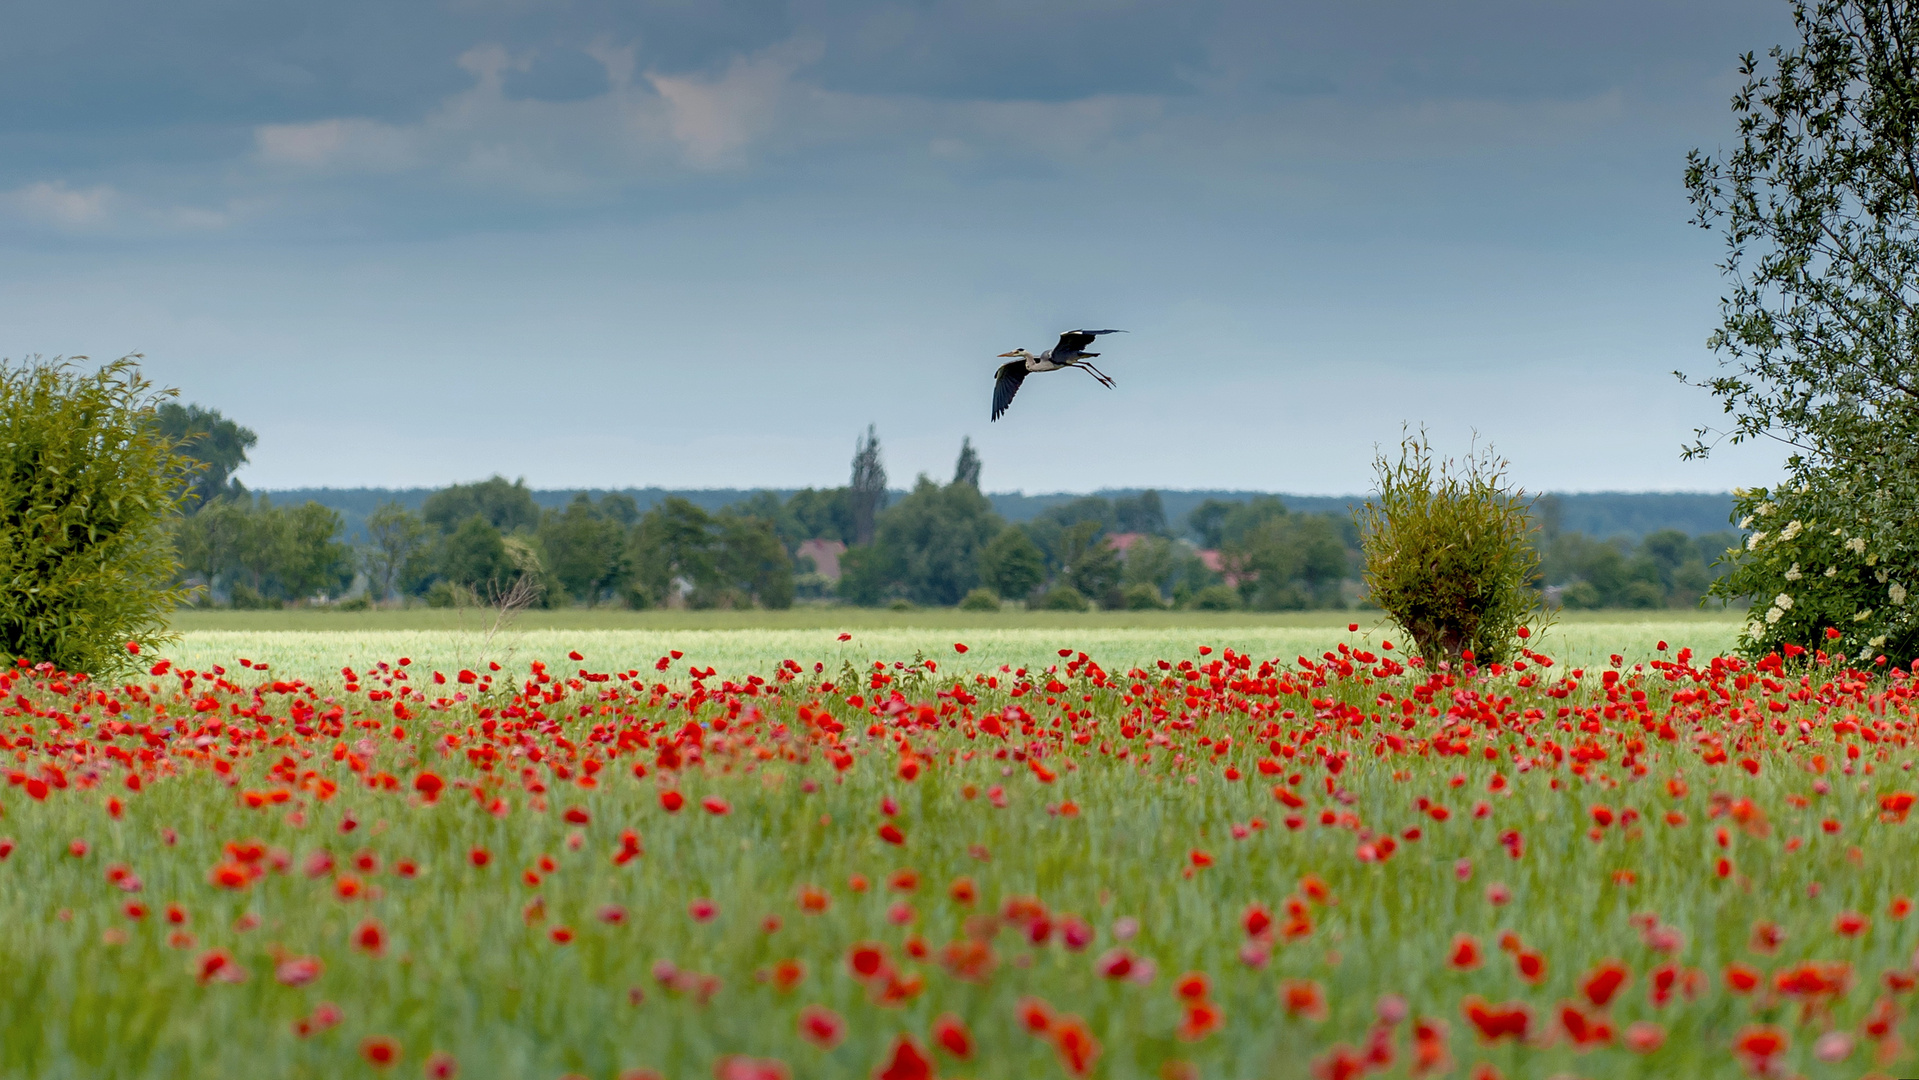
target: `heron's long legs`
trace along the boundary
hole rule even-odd
[[[1080,360],[1074,365],[1081,368],[1107,388],[1116,388],[1113,380],[1089,362],[1084,360]]]

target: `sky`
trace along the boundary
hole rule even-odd
[[[1528,490],[1719,490],[1773,479],[1781,456],[1769,447],[1723,448],[1706,461],[1680,461],[1681,443],[1726,419],[1711,396],[1674,378],[1713,372],[1721,240],[1690,223],[1682,180],[1686,152],[1731,142],[1738,55],[1791,40],[1784,0],[1354,0],[1335,4],[1264,0],[792,0],[334,0],[328,2],[69,0],[11,6],[0,42],[0,357],[144,354],[149,375],[256,430],[249,486],[430,486],[500,474],[541,487],[790,487],[844,484],[857,435],[874,424],[893,485],[949,476],[963,436],[980,449],[985,488],[1034,492],[1144,486],[1347,493],[1369,488],[1375,455],[1422,425],[1443,454],[1491,445]],[[987,422],[996,355],[1083,326],[1127,329],[1101,342],[1112,391],[1071,370],[1029,379],[1005,419]]]

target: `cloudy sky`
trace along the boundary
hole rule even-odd
[[[1374,448],[1423,423],[1444,450],[1490,440],[1530,488],[1708,490],[1770,479],[1777,455],[1746,449],[1681,463],[1678,446],[1718,408],[1670,375],[1711,369],[1704,341],[1717,316],[1719,241],[1689,224],[1681,177],[1686,150],[1727,143],[1737,56],[1789,38],[1782,0],[1353,0],[1337,3],[1092,0],[473,0],[262,3],[257,0],[69,0],[10,6],[0,44],[0,356],[145,353],[152,374],[260,433],[247,481],[255,487],[440,484],[499,472],[541,486],[792,486],[843,483],[856,432],[876,423],[893,480],[949,472],[962,435],[981,447],[987,488],[1044,491],[1147,485],[1343,493],[1366,489]],[[1084,324],[1128,329],[1103,349],[1116,392],[1072,371],[1030,380],[1006,419],[987,423],[994,356]]]

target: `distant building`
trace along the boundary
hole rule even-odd
[[[1140,540],[1145,538],[1150,534],[1134,532],[1108,534],[1105,541],[1119,554],[1123,557],[1131,546]]]
[[[841,579],[840,557],[846,550],[846,545],[841,541],[833,539],[816,539],[803,540],[795,551],[795,559],[811,559],[817,573],[829,581],[837,583]]]

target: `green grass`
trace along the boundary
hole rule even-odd
[[[1022,1030],[1017,1008],[1030,997],[1083,1020],[1103,1048],[1091,1077],[1162,1080],[1177,1061],[1210,1078],[1308,1080],[1313,1057],[1366,1040],[1383,994],[1444,1025],[1455,1077],[1484,1061],[1510,1077],[1741,1077],[1730,1046],[1752,1024],[1789,1032],[1788,1072],[1815,1080],[1858,1077],[1875,1050],[1861,1040],[1838,1065],[1810,1053],[1822,1032],[1861,1030],[1884,972],[1908,967],[1919,928],[1888,905],[1918,889],[1919,824],[1881,821],[1880,798],[1913,785],[1909,690],[1812,671],[1813,699],[1718,672],[1559,683],[1564,666],[1434,687],[1416,673],[1324,665],[1272,687],[1246,670],[1103,677],[1061,670],[1064,688],[888,669],[908,698],[946,712],[896,715],[802,676],[775,698],[706,680],[702,762],[662,765],[659,747],[686,734],[687,710],[616,681],[547,684],[437,707],[458,685],[326,678],[310,696],[271,689],[293,664],[268,651],[269,676],[233,670],[234,687],[172,673],[111,693],[17,675],[0,688],[18,781],[5,788],[0,877],[0,1075],[30,1078],[370,1077],[362,1039],[397,1039],[400,1076],[419,1076],[430,1052],[455,1053],[465,1080],[611,1079],[642,1066],[673,1080],[705,1080],[727,1053],[784,1061],[794,1077],[865,1080],[904,1033],[924,1042],[937,1015],[959,1016],[978,1043],[973,1061],[936,1057],[943,1076],[1068,1077],[1051,1040]],[[1037,670],[1093,637],[1127,649],[1237,635],[1344,636],[1344,626],[1252,626],[977,630],[964,634]],[[1583,1054],[1551,1030],[1593,966],[1614,956],[1633,972],[1609,1020],[1658,1025],[1667,1041],[1650,1055],[1612,1045]],[[1728,964],[1753,964],[1768,977],[1807,960],[1847,964],[1854,990],[1807,1013],[1771,992],[1742,997],[1721,986]],[[1282,918],[1310,874],[1330,887],[1307,932],[1249,966],[1241,917],[1256,902]],[[1028,923],[990,918],[1018,896],[1090,928],[1087,948],[1030,944]],[[1489,1045],[1475,1037],[1464,1010],[1473,996],[1532,1009],[1533,1038]],[[1201,971],[1226,1026],[1200,1039],[1182,1039],[1175,976]],[[307,642],[316,654],[393,634],[454,641],[457,630],[250,631],[259,642]],[[764,656],[770,639],[824,629],[526,630],[528,636],[743,635],[740,656]],[[912,992],[891,1006],[847,968],[851,947],[878,941]],[[954,976],[940,951],[970,938],[990,941],[997,966],[979,981]],[[250,885],[218,889],[209,874],[252,839],[268,852]],[[1293,979],[1317,982],[1327,997],[1323,1020],[1285,1015],[1278,988]],[[845,1041],[823,1050],[795,1031],[806,1005],[846,1018]],[[1157,963],[1146,982],[1101,979],[1094,960],[1120,947]],[[1652,1001],[1652,971],[1671,961],[1699,973],[1694,994]],[[1546,960],[1543,977],[1529,984],[1497,943],[1507,931]],[[1862,713],[1877,733],[1855,762],[1834,719]],[[317,982],[282,986],[275,968],[287,956],[321,960]],[[1649,913],[1681,934],[1677,953],[1653,947],[1634,919]],[[214,949],[247,971],[237,983],[195,978]],[[1777,921],[1786,941],[1775,956],[1748,947],[1756,920]],[[1446,961],[1460,932],[1478,939],[1482,965],[1455,971]],[[339,1027],[301,1037],[293,1028],[329,1002],[343,1010]],[[781,992],[765,976],[788,958],[804,965],[797,986]],[[1550,749],[1587,742],[1607,755],[1579,768]],[[434,803],[413,793],[425,770],[456,784]],[[674,968],[716,980],[712,998],[661,975]],[[1594,803],[1639,815],[1592,834]],[[116,752],[148,752],[137,795]],[[1408,1024],[1394,1031],[1395,1077],[1408,1076]],[[52,766],[68,786],[33,795],[25,782]],[[1640,632],[1717,631],[1697,621],[1639,623]],[[338,700],[343,730],[300,728]],[[646,854],[621,866],[612,857],[631,828]],[[369,920],[386,935],[377,955],[353,944]],[[1835,935],[1836,916],[1868,914],[1866,934]],[[979,725],[1024,708],[1004,742]],[[831,897],[819,915],[796,903],[805,884]],[[142,879],[138,894],[112,886],[115,863]],[[288,801],[250,808],[243,793],[278,790]],[[402,718],[382,693],[419,688]],[[1674,695],[1713,684],[1704,712]],[[964,905],[947,891],[964,876],[980,897]],[[856,641],[934,629],[862,628]],[[686,689],[688,656],[670,675],[646,674]],[[1400,844],[1384,862],[1366,854],[1388,836]],[[913,890],[888,887],[903,868],[918,873]],[[718,906],[711,922],[689,917],[702,898]],[[1297,812],[1276,799],[1275,784],[1304,799]],[[698,809],[707,796],[727,800],[725,816]],[[669,789],[689,800],[677,814],[662,808]],[[923,768],[902,778],[903,747]]]
[[[1063,648],[1086,651],[1111,668],[1168,656],[1191,656],[1201,644],[1289,662],[1302,655],[1315,658],[1343,641],[1394,636],[1377,612],[1209,613],[1205,612],[971,613],[944,609],[900,612],[850,608],[805,608],[782,612],[655,612],[593,611],[527,612],[499,631],[476,613],[442,610],[374,611],[181,612],[174,625],[183,639],[166,653],[187,666],[232,665],[236,657],[271,660],[276,671],[311,680],[337,677],[339,670],[404,656],[428,668],[451,671],[497,662],[518,668],[535,659],[563,669],[572,650],[605,670],[645,667],[675,648],[696,664],[731,672],[768,672],[784,658],[805,659],[831,667],[910,660],[917,652],[960,671],[1033,664]],[[1720,612],[1566,612],[1534,645],[1577,664],[1601,661],[1615,651],[1636,661],[1654,656],[1659,640],[1706,655],[1728,651],[1738,631],[1739,619]],[[963,656],[953,651],[955,641],[970,646]],[[1359,638],[1345,629],[1357,621]]]

